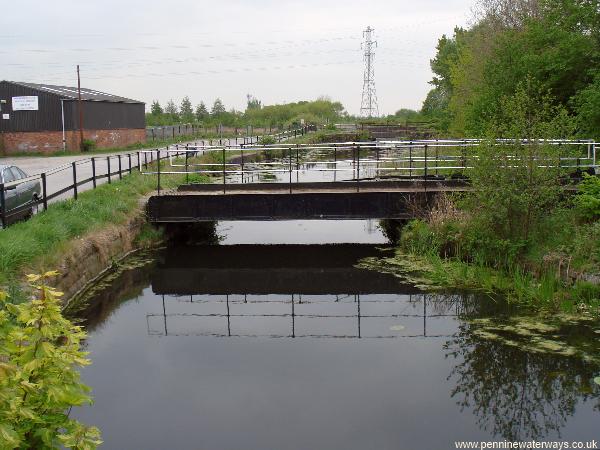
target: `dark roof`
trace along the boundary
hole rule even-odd
[[[76,87],[57,86],[55,85],[8,81],[8,83],[24,86],[29,88],[46,92],[60,96],[61,98],[78,99],[78,91]],[[125,103],[145,103],[143,102],[107,93],[86,88],[81,88],[81,100],[90,101],[114,102]]]

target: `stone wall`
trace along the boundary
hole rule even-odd
[[[62,131],[41,131],[39,132],[12,132],[0,133],[0,153],[7,155],[18,153],[52,153],[63,149],[62,137],[63,137]],[[111,148],[124,147],[128,145],[143,142],[147,139],[145,129],[115,129],[113,130],[84,130],[84,139],[93,140],[96,144],[97,148]],[[66,131],[65,136],[67,150],[75,151],[79,150],[79,131]]]

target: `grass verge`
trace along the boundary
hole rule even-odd
[[[0,232],[0,285],[9,286],[20,278],[24,270],[36,267],[54,268],[69,242],[108,225],[125,223],[132,213],[139,209],[141,197],[156,189],[156,176],[142,175],[135,172],[119,181],[101,185],[96,189],[79,193],[78,201],[71,199],[52,204],[48,210],[37,214],[28,221],[15,224]],[[161,181],[163,188],[170,188],[182,183],[183,174],[175,176],[162,176]],[[199,182],[206,182],[207,177],[197,177]]]

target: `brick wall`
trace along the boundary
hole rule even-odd
[[[41,132],[9,132],[0,134],[0,153],[7,155],[17,153],[25,153],[29,152],[44,153],[52,153],[63,149],[62,138],[62,131],[43,131]],[[141,142],[145,142],[146,138],[145,129],[118,129],[114,130],[84,130],[84,139],[89,139],[95,141],[98,148],[107,148],[122,147]],[[79,150],[79,131],[68,131],[65,133],[67,150]]]

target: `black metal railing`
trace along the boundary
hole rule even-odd
[[[229,139],[210,139],[212,140],[197,141],[187,145],[174,145],[165,147],[106,156],[101,155],[77,160],[29,177],[6,183],[0,183],[0,226],[5,227],[31,214],[41,206],[46,211],[52,202],[71,198],[76,200],[80,192],[87,189],[94,189],[100,184],[109,183],[135,171],[147,173],[151,172],[157,174],[157,183],[159,187],[161,174],[160,164],[152,164],[161,161],[185,156],[187,161],[190,148],[209,145],[228,145]],[[7,206],[7,199],[12,195],[10,191],[19,189],[30,183],[37,184],[36,194],[13,207]],[[306,126],[301,128],[287,131],[268,136],[275,140],[282,141],[308,133],[317,129],[313,126]],[[255,136],[242,139],[255,144],[265,137]],[[151,165],[156,168],[151,171]]]

